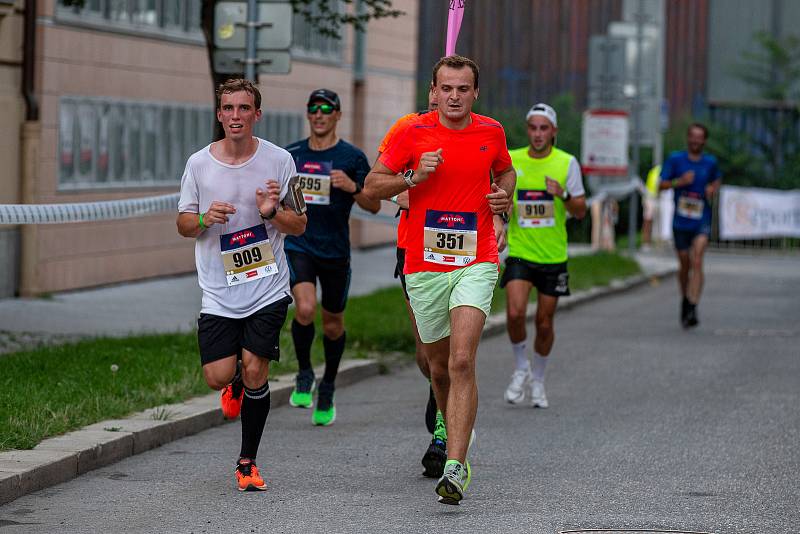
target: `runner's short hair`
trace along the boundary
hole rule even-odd
[[[708,139],[709,134],[708,129],[705,125],[699,122],[694,122],[689,125],[687,129],[687,134],[694,128],[700,129],[704,134],[704,139]]]
[[[478,88],[479,74],[479,67],[474,61],[466,57],[457,55],[453,55],[449,56],[443,57],[433,66],[432,77],[432,83],[434,87],[437,82],[437,74],[439,69],[444,66],[451,68],[458,69],[468,67],[472,70],[474,77],[474,88]]]
[[[216,92],[216,109],[220,109],[221,103],[221,96],[224,94],[229,94],[241,91],[244,91],[252,95],[254,99],[254,105],[257,110],[261,108],[261,95],[259,90],[253,83],[245,79],[238,78],[234,79],[230,79],[219,85],[219,86]]]

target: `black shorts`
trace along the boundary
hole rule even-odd
[[[344,311],[348,296],[351,277],[350,258],[331,259],[327,258],[318,258],[304,253],[293,251],[286,251],[290,272],[290,286],[294,287],[297,283],[310,282],[316,286],[316,280],[319,279],[322,294],[321,303],[323,309],[331,313],[340,313]]]
[[[555,264],[540,264],[513,257],[508,257],[503,275],[500,282],[500,288],[504,287],[511,280],[519,279],[531,282],[541,294],[557,297],[570,295],[568,284],[569,277],[567,267],[567,262]]]
[[[400,279],[401,285],[406,299],[408,302],[409,298],[406,286],[406,280],[404,272],[405,254],[405,249],[397,247],[396,252],[396,256],[397,260],[394,273],[394,277]]]
[[[695,230],[682,230],[673,227],[673,238],[675,249],[678,251],[685,251],[689,249],[696,238],[701,235],[709,236],[711,232],[710,225],[702,225]]]
[[[280,357],[280,332],[286,319],[288,306],[292,301],[291,297],[287,296],[262,308],[247,317],[235,319],[212,314],[200,314],[198,321],[198,341],[202,365],[233,355],[240,355],[243,349],[269,360],[278,361]]]

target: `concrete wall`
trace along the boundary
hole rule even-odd
[[[23,18],[20,10],[25,4],[20,0],[11,5],[0,5],[0,117],[4,117],[0,124],[0,164],[2,168],[0,175],[0,205],[20,202],[20,126],[25,117],[25,104],[21,94],[21,71],[23,32]],[[14,295],[18,282],[19,228],[10,226],[0,226],[0,298]]]
[[[66,23],[55,15],[55,1],[40,2],[38,34],[36,87],[41,99],[41,135],[37,177],[31,186],[35,203],[55,203],[109,200],[170,193],[177,190],[177,184],[161,188],[110,190],[58,190],[58,145],[59,97],[63,95],[109,97],[153,101],[178,101],[211,105],[213,101],[206,49],[203,45],[110,32]],[[49,292],[193,271],[193,241],[177,236],[173,212],[137,219],[106,222],[37,226],[31,264],[25,293]],[[414,108],[417,0],[398,0],[394,5],[408,13],[403,19],[370,23],[367,42],[367,76],[365,84],[364,150],[372,160],[379,140],[395,119]],[[344,114],[339,135],[349,140],[353,132],[353,30],[346,31],[342,61],[333,64],[294,58],[292,72],[285,76],[261,76],[260,82],[266,110],[302,112],[310,91],[323,85],[340,93]],[[394,240],[390,227],[365,229],[353,222],[354,246]],[[8,156],[4,153],[0,159],[4,164]]]

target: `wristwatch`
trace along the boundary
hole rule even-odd
[[[277,214],[278,210],[277,207],[273,207],[272,211],[268,214],[264,215],[259,212],[263,220],[270,220],[274,218]]]
[[[500,213],[498,213],[494,215],[500,216],[504,224],[508,224],[509,220],[509,217],[508,213],[504,212]]]
[[[413,169],[409,169],[403,174],[403,178],[405,182],[408,186],[410,188],[414,187],[417,185],[414,181],[413,183],[414,170]]]
[[[561,197],[564,202],[568,202],[571,199],[572,195],[565,189],[564,189],[562,194]]]
[[[355,191],[351,194],[356,195],[357,195],[362,192],[363,188],[358,182],[355,182]]]

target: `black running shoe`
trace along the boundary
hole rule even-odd
[[[429,396],[426,408],[425,417],[425,421],[426,427],[429,433],[433,434],[435,429],[437,406],[435,398],[432,388],[430,386]]]
[[[687,297],[684,296],[681,302],[681,307],[680,320],[681,324],[684,328],[688,328],[687,321],[688,315],[691,305]]]
[[[690,328],[695,327],[699,324],[699,320],[697,316],[697,306],[692,304],[686,316],[685,327]]]
[[[422,464],[425,469],[422,476],[433,478],[437,478],[441,477],[444,471],[444,467],[447,460],[446,442],[436,438],[433,438],[422,460]]]

